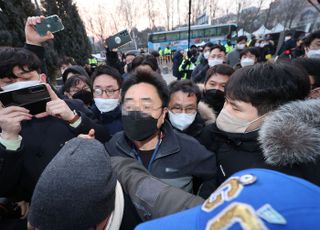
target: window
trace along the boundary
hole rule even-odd
[[[216,28],[207,28],[209,29],[205,29],[204,34],[205,32],[205,37],[208,37],[217,36]]]
[[[168,33],[166,36],[166,40],[169,41],[175,41],[179,40],[179,32],[174,32],[176,33]]]
[[[200,29],[192,31],[192,38],[200,38],[204,37],[204,30],[203,29]]]
[[[184,32],[180,32],[180,39],[183,40],[188,39],[188,32],[186,31],[182,31]]]
[[[166,34],[155,34],[151,36],[151,42],[155,43],[164,42],[166,41]]]

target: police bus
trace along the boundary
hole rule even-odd
[[[211,43],[225,45],[227,42],[227,40],[233,40],[237,35],[237,24],[225,24],[223,25],[201,25],[191,26],[191,36],[190,45],[197,45],[195,46],[203,45],[208,42],[213,42]],[[171,31],[156,32],[154,33],[148,34],[148,50],[158,50],[159,48],[163,49],[168,46],[173,50],[188,49],[188,27],[184,27],[179,29]]]

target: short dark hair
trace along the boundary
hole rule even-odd
[[[60,67],[65,64],[67,65],[71,64],[72,65],[76,65],[76,63],[74,59],[74,58],[66,56],[62,57],[64,58],[59,59],[58,64],[59,68]]]
[[[313,41],[313,40],[318,39],[320,39],[320,30],[316,30],[318,31],[315,31],[311,33],[303,39],[305,47],[309,47]]]
[[[121,88],[123,79],[122,78],[122,77],[118,70],[110,66],[106,65],[101,65],[97,66],[91,77],[92,79],[92,86],[95,80],[95,79],[101,75],[107,75],[111,77],[115,80],[117,81],[119,88]]]
[[[135,50],[133,51],[129,51],[125,53],[125,57],[130,56],[137,56],[141,53],[140,52]]]
[[[130,72],[134,70],[136,68],[141,65],[146,65],[150,66],[153,71],[157,71],[159,70],[159,66],[158,65],[157,60],[154,56],[149,54],[144,54],[146,55],[142,55],[136,56],[128,66],[128,72]]]
[[[82,75],[76,74],[74,75],[73,75],[67,79],[64,85],[64,88],[65,92],[69,92],[71,88],[71,87],[75,87],[81,82],[83,82],[88,85],[91,91],[92,91],[92,87],[90,82],[87,77]]]
[[[41,62],[37,56],[32,52],[28,50],[23,48],[1,47],[0,50],[0,78],[8,77],[11,78],[18,78],[12,72],[14,67],[17,66],[22,69],[22,70],[27,72],[36,71],[39,73],[41,72]]]
[[[241,51],[240,54],[240,60],[242,57],[243,56],[249,53],[253,54],[257,59],[258,60],[260,60],[260,50],[258,48],[254,47],[249,47],[251,48],[246,48]]]
[[[230,79],[226,85],[225,90],[226,98],[250,103],[257,108],[258,114],[261,115],[273,110],[279,106],[288,102],[301,99],[302,100],[306,98],[310,91],[310,85],[307,73],[301,68],[295,66],[291,63],[287,61],[280,61],[275,63],[268,62],[264,63],[259,63],[253,66],[245,67],[238,70],[230,77]]]
[[[206,43],[203,47],[204,50],[206,47],[209,47],[210,49],[215,45],[211,42]]]
[[[200,100],[201,98],[201,92],[197,84],[190,80],[182,80],[178,81],[174,81],[170,83],[169,88],[169,97],[171,101],[171,96],[175,93],[181,91],[188,94],[188,97],[195,95],[197,99],[197,104]]]
[[[248,40],[247,36],[244,35],[242,36],[237,37],[236,42],[238,43],[243,40],[247,41]]]
[[[313,88],[317,88],[320,87],[320,59],[316,58],[301,58],[303,57],[295,59],[292,61],[297,64],[306,70],[307,73],[312,76],[315,82],[313,85]]]
[[[167,85],[160,74],[154,71],[148,70],[144,68],[140,68],[138,67],[134,71],[130,73],[128,79],[124,82],[121,93],[121,101],[123,102],[125,95],[129,88],[135,85],[142,83],[146,83],[151,85],[155,87],[160,98],[162,102],[162,106],[165,107],[168,105],[169,97],[169,90]]]
[[[215,50],[213,49],[218,49],[222,52],[226,53],[226,50],[224,46],[218,44],[215,44],[211,47],[210,51]]]
[[[212,75],[217,74],[225,75],[230,76],[234,73],[234,69],[230,66],[226,64],[219,64],[212,67],[211,67],[207,70],[205,82],[204,81],[205,85],[209,79],[210,79]]]

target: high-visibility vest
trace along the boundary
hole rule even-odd
[[[233,49],[233,47],[231,44],[230,46],[227,44],[225,45],[226,53],[230,53]]]
[[[159,55],[162,56],[163,56],[163,50],[161,48],[159,51]]]
[[[186,65],[184,70],[183,67],[184,66],[186,61],[190,59],[184,59],[180,65],[178,70],[182,73],[182,78],[180,79],[184,80],[187,79],[188,71],[193,71],[195,69],[195,65],[190,61],[190,64]]]
[[[88,61],[90,65],[97,65],[98,63],[96,58],[89,58]]]
[[[171,51],[172,53],[171,49],[166,47],[164,50],[164,55],[171,55]]]

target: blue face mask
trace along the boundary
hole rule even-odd
[[[192,124],[195,119],[197,113],[190,114],[182,113],[172,113],[170,110],[169,112],[169,119],[173,127],[177,128],[177,129],[182,131],[186,129]]]

